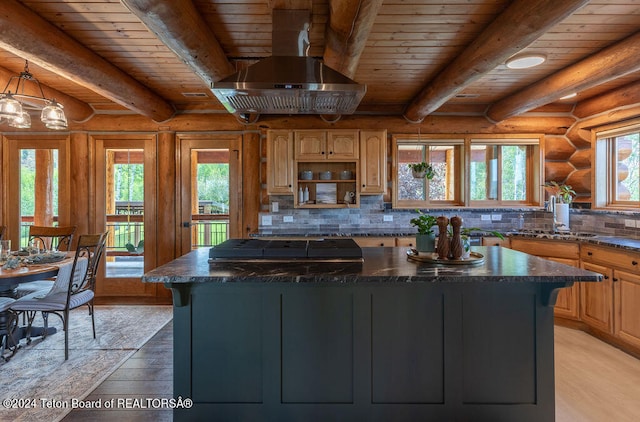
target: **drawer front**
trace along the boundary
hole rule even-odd
[[[396,238],[396,246],[401,247],[409,247],[414,248],[416,243],[416,239],[414,235],[410,237],[400,237]]]
[[[482,246],[500,246],[508,248],[510,247],[510,238],[506,237],[503,239],[498,238],[500,237],[494,237],[490,236],[490,237],[486,236],[482,237]]]
[[[394,237],[354,237],[353,240],[361,247],[395,247],[396,241]]]
[[[597,263],[605,265],[609,267],[614,267],[627,270],[640,275],[640,253],[628,252],[620,249],[603,247],[595,245],[583,244],[581,250],[581,259],[584,261]]]
[[[576,242],[552,240],[543,240],[523,239],[512,236],[510,244],[511,249],[520,251],[534,255],[545,257],[550,257],[572,259],[579,259],[580,255],[580,245]]]

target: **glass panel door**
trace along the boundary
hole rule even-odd
[[[104,282],[96,284],[97,293],[102,296],[155,296],[155,286],[149,283],[143,283],[139,280],[144,273],[155,267],[156,197],[156,165],[155,161],[156,147],[155,135],[105,135],[95,138],[96,152],[96,231],[108,231],[106,250],[104,258],[106,268]]]
[[[182,237],[181,235],[182,254],[197,248],[215,245],[227,239],[240,237],[241,230],[239,226],[240,200],[242,189],[242,182],[240,170],[241,144],[240,137],[227,137],[207,135],[183,135],[179,137],[181,153],[181,176],[179,198],[190,198],[190,202],[182,200],[181,205]]]

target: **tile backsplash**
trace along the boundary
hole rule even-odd
[[[259,216],[259,236],[288,236],[361,236],[412,235],[416,233],[416,228],[410,225],[409,220],[417,215],[415,210],[399,209],[392,209],[382,201],[382,196],[361,196],[360,208],[322,209],[294,209],[292,196],[271,196],[271,202],[278,202],[277,212],[261,212]],[[551,214],[540,208],[458,208],[421,209],[423,212],[450,217],[457,215],[463,218],[463,227],[476,227],[489,231],[509,232],[520,228],[550,230],[552,226]],[[640,212],[615,212],[581,209],[570,209],[570,231],[575,232],[587,232],[604,235],[640,238]],[[269,210],[277,209],[270,205]]]

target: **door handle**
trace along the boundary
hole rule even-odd
[[[191,222],[187,221],[185,222],[183,222],[182,225],[184,228],[189,228],[191,226]]]

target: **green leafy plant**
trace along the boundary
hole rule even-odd
[[[431,215],[422,213],[420,210],[416,210],[419,214],[419,216],[411,219],[410,224],[418,228],[418,234],[425,235],[434,233],[433,227],[437,225],[437,218]]]
[[[431,164],[424,162],[414,163],[408,164],[409,169],[413,172],[415,178],[417,174],[424,175],[419,177],[424,177],[428,179],[432,179],[436,174],[435,170]]]
[[[465,228],[467,227],[461,229],[461,237],[469,237],[473,231],[484,231],[491,234],[493,236],[497,237],[502,240],[504,240],[504,236],[499,232],[495,231],[488,231],[484,229],[475,227],[469,228]]]
[[[554,195],[563,203],[571,203],[576,194],[570,185],[561,184],[555,181],[545,182],[544,188],[551,194]]]

